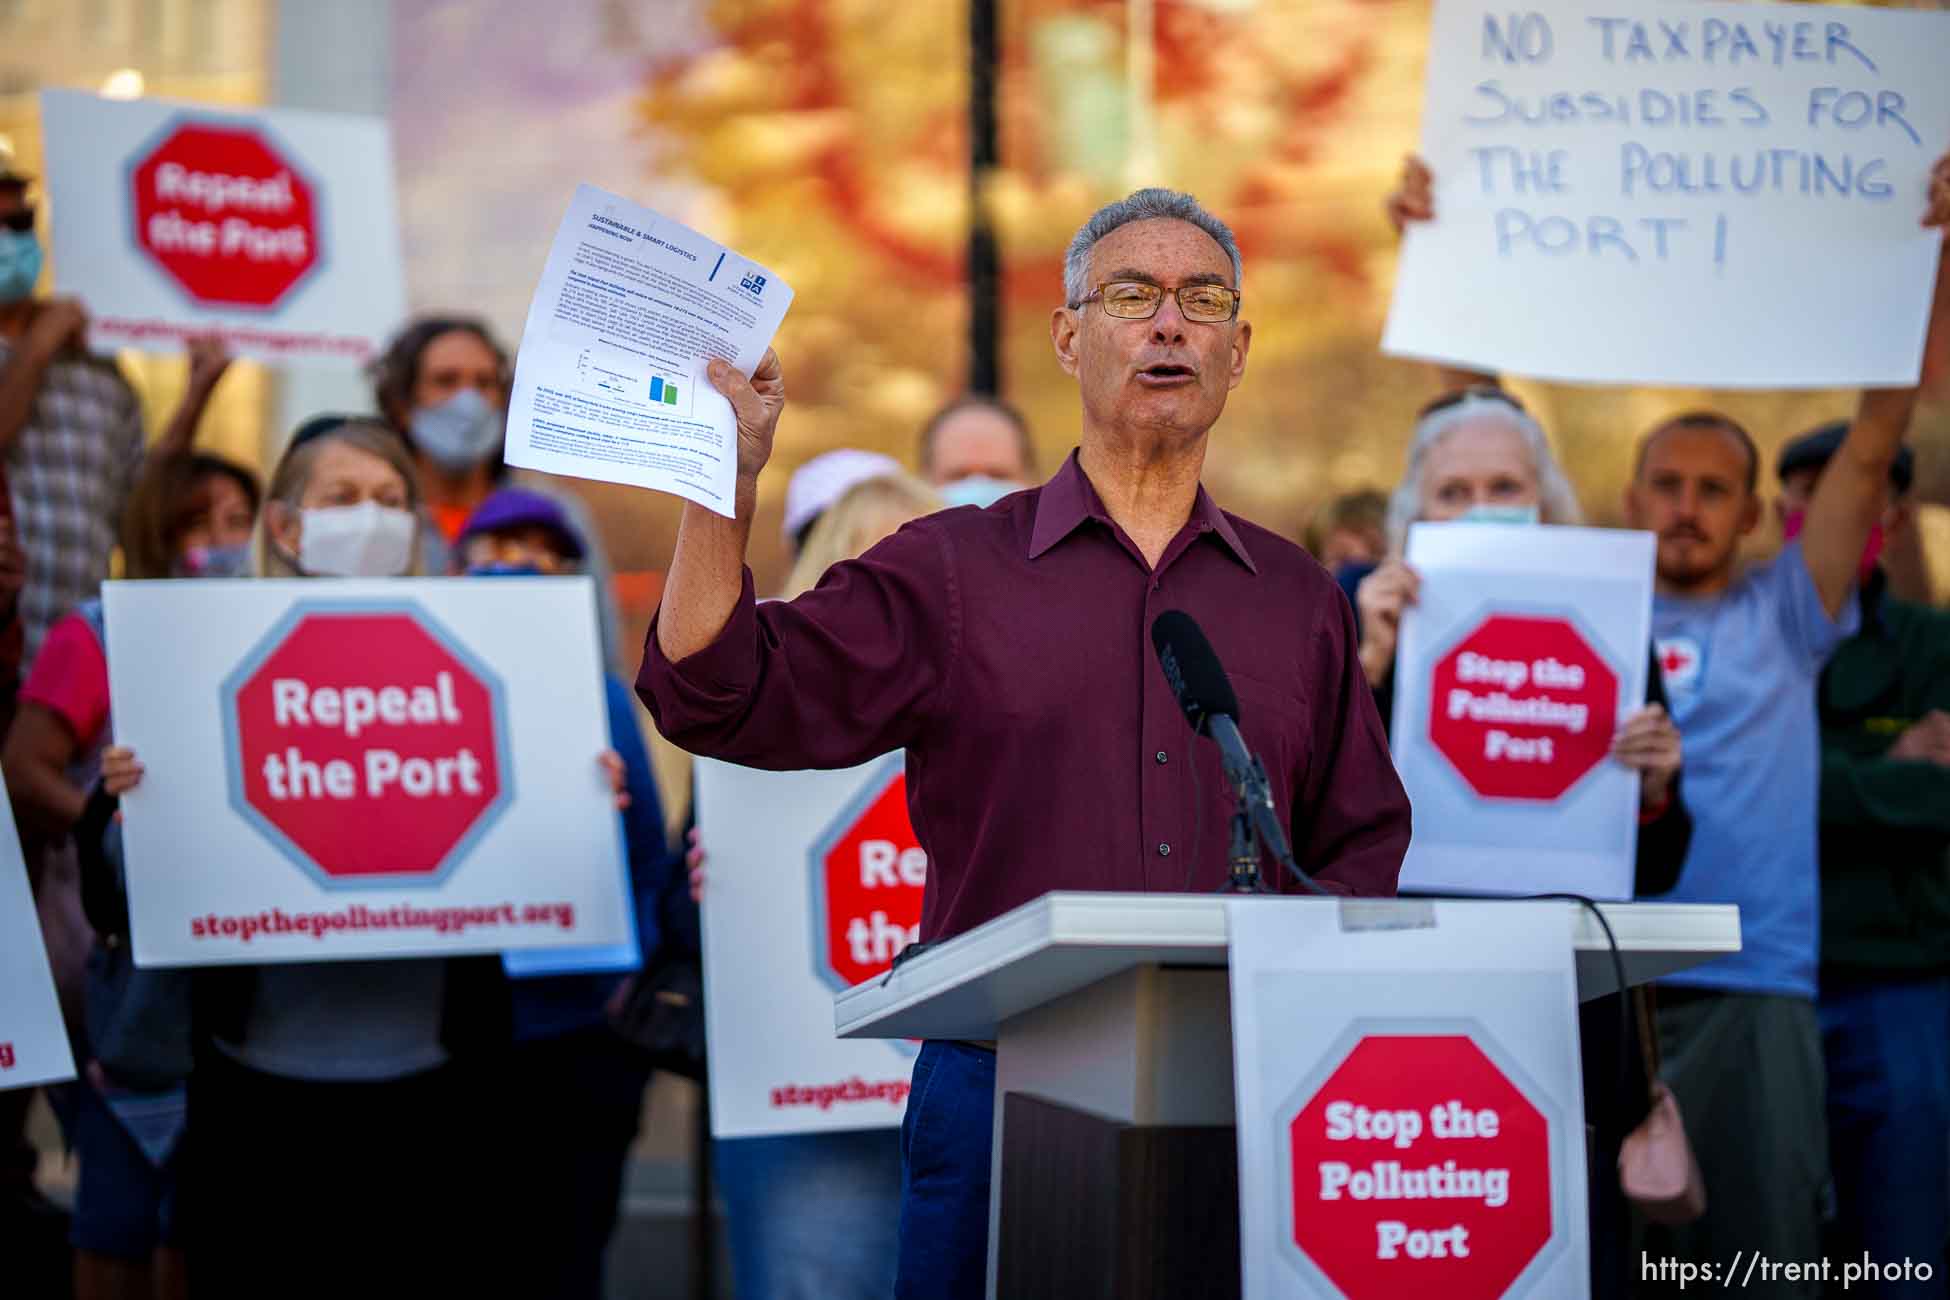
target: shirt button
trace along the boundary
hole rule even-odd
[[[1158,854],[1162,857],[1168,857],[1171,852],[1171,846],[1167,843],[1161,843],[1158,846]]]
[[[1168,760],[1167,752],[1163,750],[1158,750],[1155,755],[1155,761],[1161,765],[1166,764]]]

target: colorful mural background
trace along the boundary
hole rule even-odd
[[[413,296],[425,306],[476,306],[515,336],[549,236],[575,181],[589,179],[661,208],[778,268],[799,294],[779,341],[792,395],[776,462],[782,471],[834,445],[860,445],[910,457],[921,420],[965,382],[967,305],[962,266],[970,199],[967,165],[967,11],[961,3],[883,5],[866,0],[558,0],[544,24],[515,0],[397,0],[395,112]],[[1394,481],[1414,410],[1435,388],[1424,369],[1378,355],[1395,254],[1379,204],[1417,133],[1428,5],[1412,0],[1000,0],[997,96],[1002,164],[982,192],[1002,245],[1004,393],[1029,413],[1046,468],[1073,443],[1075,392],[1049,356],[1047,317],[1059,298],[1061,249],[1090,209],[1143,183],[1190,189],[1236,227],[1245,250],[1247,315],[1256,325],[1250,369],[1215,436],[1207,480],[1227,507],[1293,533],[1316,502],[1345,489]],[[1769,451],[1785,436],[1849,410],[1850,393],[1751,394],[1545,387],[1518,383],[1553,433],[1594,520],[1614,522],[1635,435],[1673,409],[1713,403],[1748,423]],[[626,567],[661,567],[674,506],[598,487],[592,491]],[[1950,399],[1942,359],[1916,435],[1923,496],[1950,500]],[[774,521],[787,475],[768,474],[756,565],[762,584],[783,572]]]

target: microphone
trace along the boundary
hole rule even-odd
[[[1195,619],[1182,611],[1170,610],[1161,613],[1152,625],[1151,638],[1166,680],[1193,730],[1218,742],[1229,782],[1238,790],[1249,781],[1254,761],[1238,730],[1239,708],[1236,695],[1217,656]]]
[[[1217,742],[1228,781],[1233,785],[1239,808],[1235,820],[1233,888],[1263,890],[1255,863],[1243,864],[1239,841],[1247,827],[1287,870],[1312,892],[1325,893],[1294,860],[1262,764],[1248,749],[1238,727],[1238,699],[1218,658],[1198,623],[1183,611],[1169,609],[1155,618],[1151,631],[1153,645],[1168,684],[1193,730]]]

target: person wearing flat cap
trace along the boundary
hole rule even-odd
[[[1859,569],[1860,630],[1841,644],[1820,678],[1818,696],[1822,741],[1820,800],[1821,950],[1818,1011],[1828,1081],[1826,1103],[1842,1255],[1927,1262],[1944,1279],[1946,1235],[1950,1235],[1950,1179],[1945,1176],[1944,1151],[1950,1148],[1950,613],[1889,597],[1878,556],[1910,522],[1914,456],[1905,446],[1892,462],[1877,524],[1869,538]],[[1841,443],[1847,427],[1839,422],[1815,429],[1785,445],[1776,466],[1783,490],[1777,508],[1785,536],[1795,537],[1814,488]]]

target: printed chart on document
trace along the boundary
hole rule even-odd
[[[578,386],[591,396],[610,401],[625,401],[647,408],[659,406],[666,415],[690,417],[694,377],[681,371],[677,363],[657,358],[648,353],[605,340],[594,340],[579,350],[574,366]]]

